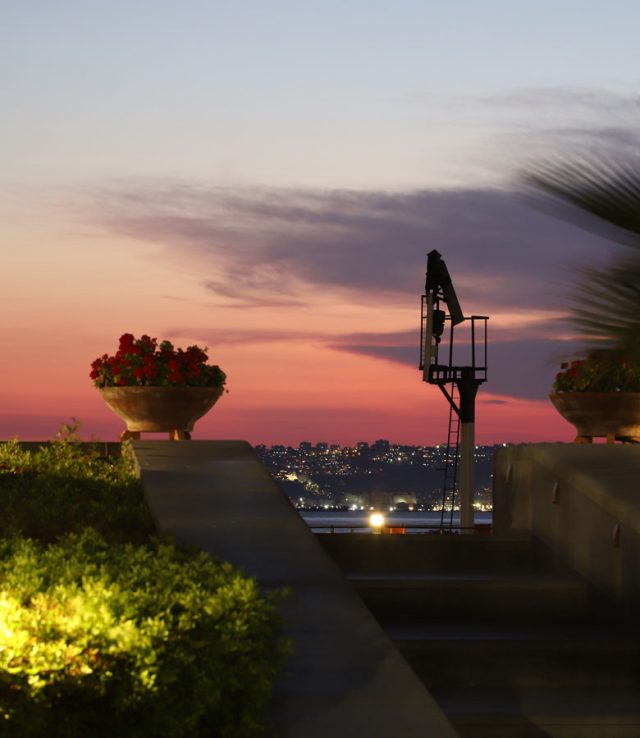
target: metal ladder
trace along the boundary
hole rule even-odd
[[[443,480],[442,506],[441,513],[441,528],[445,528],[445,507],[448,500],[452,503],[448,525],[451,530],[453,526],[453,521],[455,498],[458,491],[457,486],[460,434],[460,421],[458,413],[455,408],[459,408],[460,399],[457,384],[452,381],[450,391],[451,399],[449,417],[447,443],[444,465],[442,469],[444,473]]]

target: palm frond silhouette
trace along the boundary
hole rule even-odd
[[[525,175],[525,180],[560,216],[627,246],[627,254],[608,266],[582,269],[572,297],[571,314],[573,324],[591,348],[614,348],[623,351],[631,357],[640,360],[640,165],[632,162],[588,156],[572,158],[557,158],[535,166]]]

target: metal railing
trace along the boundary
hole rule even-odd
[[[476,534],[491,534],[493,529],[491,523],[477,523],[472,526],[449,526],[422,524],[384,525],[380,528],[374,528],[370,525],[365,524],[359,525],[309,525],[310,530],[317,534],[358,534],[391,535],[417,534],[430,535],[454,535],[466,531]]]

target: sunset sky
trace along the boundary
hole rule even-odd
[[[286,1],[146,0],[2,2],[0,156],[1,295],[0,438],[46,439],[73,416],[81,420],[83,436],[114,440],[123,427],[88,380],[89,365],[97,355],[114,352],[122,332],[208,346],[211,359],[227,372],[229,392],[196,428],[195,438],[243,438],[253,443],[352,442],[379,439],[427,445],[445,440],[448,407],[436,388],[422,384],[418,362],[419,310],[427,252],[437,248],[448,263],[464,313],[490,315],[489,381],[478,393],[477,442],[570,440],[573,429],[556,414],[547,397],[558,363],[576,347],[565,322],[568,285],[578,266],[593,263],[616,247],[537,209],[521,192],[521,175],[530,165],[559,151],[637,152],[639,124],[640,6],[636,1],[542,0],[532,2],[396,0]]]

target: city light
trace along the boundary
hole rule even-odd
[[[381,439],[372,444],[362,441],[355,447],[320,442],[301,441],[298,447],[279,445],[268,447],[261,445],[255,447],[256,452],[297,509],[323,511],[384,511],[388,513],[408,513],[414,511],[441,511],[443,506],[450,509],[452,502],[450,493],[443,501],[442,488],[442,468],[447,446],[412,446],[392,443],[387,440]],[[476,467],[474,496],[478,511],[490,512],[492,504],[492,458],[499,445],[489,446],[477,445],[474,452]],[[457,509],[457,498],[452,500]]]
[[[370,515],[369,522],[371,527],[379,530],[384,526],[385,522],[384,514],[379,513],[375,512]]]

